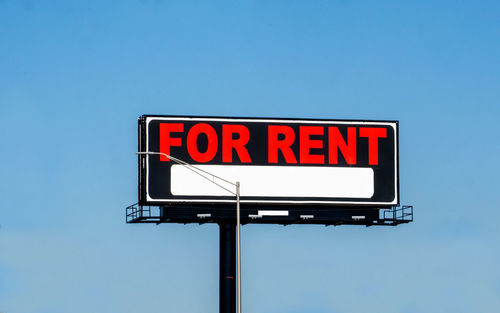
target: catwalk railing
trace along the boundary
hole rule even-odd
[[[296,224],[322,224],[326,226],[353,225],[376,226],[394,226],[405,223],[413,222],[413,206],[405,205],[386,208],[361,208],[339,207],[334,208],[316,207],[293,208],[279,207],[266,208],[258,207],[241,207],[241,224],[251,223],[291,225]],[[137,204],[126,207],[126,223],[196,223],[200,224],[209,223],[231,222],[235,219],[234,208],[217,206],[210,207],[182,206],[141,206]],[[259,212],[286,212],[286,216],[264,215]]]

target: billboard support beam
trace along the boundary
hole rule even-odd
[[[219,242],[219,313],[234,313],[236,310],[236,245],[236,226],[232,223],[220,223],[219,228],[220,235]]]

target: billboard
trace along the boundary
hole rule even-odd
[[[251,118],[169,116],[143,115],[139,120],[139,152],[159,152],[166,155],[139,155],[139,204],[156,206],[169,205],[195,205],[199,207],[234,203],[234,196],[226,190],[235,188],[216,178],[204,179],[185,166],[169,159],[166,154],[184,161],[198,169],[241,184],[241,203],[251,205],[301,207],[354,207],[379,208],[399,205],[398,160],[398,121],[371,121],[307,119]]]

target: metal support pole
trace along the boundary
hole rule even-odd
[[[219,224],[220,232],[220,251],[219,261],[220,265],[219,274],[219,309],[220,313],[234,313],[236,310],[236,263],[236,236],[235,232],[236,228],[233,223],[224,223]]]
[[[241,248],[240,243],[241,245],[240,238],[240,181],[236,182],[236,191],[237,213],[237,219],[236,230],[237,242],[236,240],[237,248],[237,313],[241,313],[241,306],[242,308],[241,301]]]

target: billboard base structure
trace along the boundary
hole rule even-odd
[[[406,205],[401,207],[397,206],[385,208],[362,208],[340,207],[334,209],[318,207],[290,208],[284,207],[279,209],[275,206],[267,208],[262,206],[241,206],[241,224],[279,224],[283,225],[316,224],[328,226],[353,225],[372,226],[394,226],[413,221],[413,206]],[[209,223],[216,223],[221,224],[234,223],[235,217],[234,206],[215,206],[211,207],[201,206],[178,206],[174,205],[168,206],[142,206],[135,204],[126,208],[126,223],[179,223],[183,224],[192,223],[204,224]]]
[[[161,206],[157,207],[134,204],[126,208],[126,223],[153,223],[157,224],[166,223],[196,223],[200,224],[211,223],[219,223],[219,313],[236,313],[236,236],[235,211],[233,206],[202,207],[196,206]],[[352,225],[373,226],[394,226],[413,221],[413,206],[409,206],[382,208],[352,208],[340,207],[335,209],[314,207],[297,209],[278,209],[274,206],[269,208],[261,207],[243,206],[241,210],[241,224],[253,223],[290,225],[303,224],[322,224],[326,226]]]

